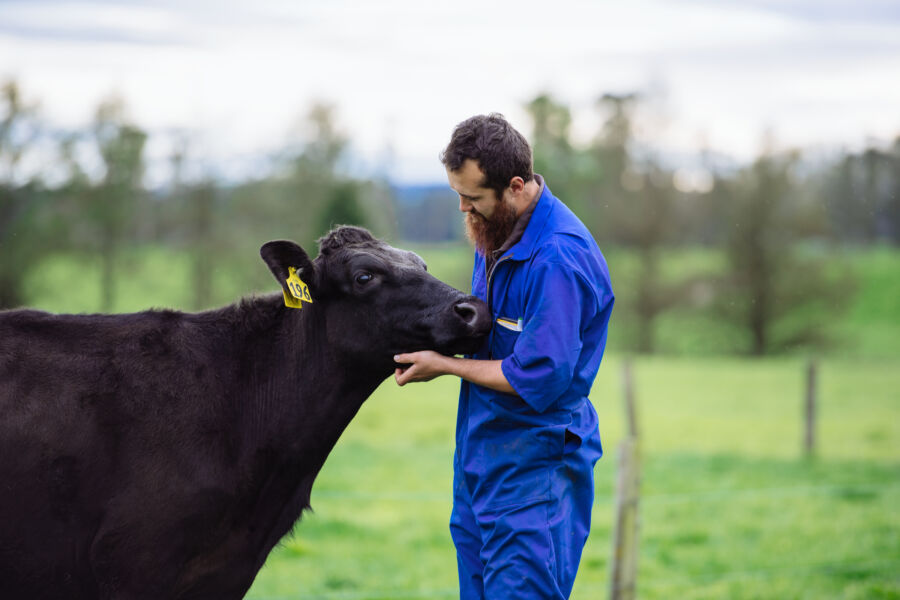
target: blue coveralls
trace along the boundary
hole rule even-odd
[[[454,463],[454,502],[450,528],[457,551],[461,599],[552,599],[569,597],[589,529],[593,496],[593,466],[602,454],[597,415],[587,397],[602,358],[614,298],[606,262],[587,228],[545,185],[521,239],[498,259],[488,282],[484,257],[476,252],[471,293],[488,302],[495,322],[488,340],[473,359],[502,359],[502,371],[518,395],[504,394],[463,380],[460,393]]]

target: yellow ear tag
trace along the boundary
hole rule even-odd
[[[309,293],[307,284],[301,280],[297,274],[295,267],[289,267],[289,276],[286,282],[287,287],[290,293],[283,290],[284,299],[286,307],[302,309],[302,302],[312,303],[313,301]]]

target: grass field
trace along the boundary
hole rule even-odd
[[[738,360],[654,359],[635,363],[645,461],[642,486],[639,593],[647,598],[900,598],[900,375],[894,363],[822,362],[818,457],[810,461],[801,458],[801,411],[803,362],[795,359],[751,362]],[[401,389],[388,381],[365,405],[332,454],[313,490],[313,513],[305,515],[295,532],[270,558],[251,591],[249,598],[452,598],[455,594],[455,557],[448,531],[456,381],[447,378]],[[572,597],[584,600],[606,596],[613,510],[615,449],[622,434],[618,357],[610,357],[602,368],[592,396],[599,413],[606,454],[596,467],[597,491],[592,532]]]
[[[833,323],[847,342],[820,360],[819,446],[815,460],[801,458],[801,421],[805,356],[752,360],[698,355],[689,349],[681,356],[634,359],[644,462],[642,480],[639,593],[642,598],[900,598],[900,260],[900,252],[877,250],[848,254],[859,278],[859,290],[847,313]],[[340,599],[451,598],[456,596],[455,556],[448,529],[457,381],[446,378],[401,389],[388,381],[370,398],[335,448],[313,490],[313,509],[269,559],[248,597],[256,599]],[[619,373],[622,357],[613,350],[603,364],[591,396],[599,414],[606,454],[596,467],[597,494],[592,531],[572,597],[583,600],[607,597],[616,449],[623,432]],[[125,256],[115,310],[128,311],[154,306],[190,307],[189,262],[181,252],[154,248]],[[97,311],[99,304],[97,265],[63,256],[46,262],[29,279],[28,290],[37,308],[66,312]],[[261,261],[257,277],[240,276],[227,264],[214,268],[215,304],[228,302],[251,289],[275,290]],[[468,248],[419,249],[435,274],[461,287],[468,286]],[[705,344],[703,325],[673,316],[661,322],[663,339],[689,339],[698,346]],[[716,260],[700,251],[672,259],[676,269],[708,268]],[[620,259],[609,257],[614,274]]]

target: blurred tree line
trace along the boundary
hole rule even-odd
[[[591,229],[606,254],[627,255],[630,267],[613,271],[619,348],[648,353],[658,349],[659,320],[671,311],[692,311],[724,326],[737,341],[733,349],[758,355],[826,343],[824,323],[845,305],[853,287],[851,275],[834,262],[833,245],[900,244],[900,137],[888,148],[872,147],[812,165],[796,152],[763,151],[752,164],[736,168],[706,155],[691,169],[676,168],[636,138],[635,125],[645,102],[639,94],[605,94],[596,101],[602,123],[588,143],[573,142],[571,109],[546,93],[525,105],[531,118],[535,169]],[[366,225],[381,237],[421,241],[459,240],[462,230],[454,196],[435,187],[393,188],[384,179],[352,177],[344,167],[350,142],[339,130],[333,107],[318,103],[305,115],[302,143],[282,149],[263,177],[227,184],[211,170],[196,172],[201,161],[188,134],[174,134],[170,184],[151,190],[144,185],[148,134],[129,118],[124,100],[112,96],[98,106],[91,126],[78,131],[46,132],[37,103],[25,97],[14,81],[6,81],[0,90],[0,309],[27,304],[23,286],[27,272],[53,253],[79,253],[100,265],[101,311],[111,310],[124,250],[147,243],[176,246],[192,257],[193,307],[206,308],[214,301],[212,271],[225,262],[244,273],[257,273],[247,285],[266,285],[267,274],[256,266],[259,243],[276,238],[294,238],[314,254],[315,239],[338,223]],[[718,249],[724,263],[718,268],[685,272],[665,267],[674,249],[698,247]],[[24,164],[36,154],[43,169]]]
[[[125,250],[148,244],[163,244],[181,249],[192,257],[193,308],[208,308],[213,301],[213,274],[218,265],[227,264],[234,272],[257,273],[246,285],[268,285],[266,274],[258,268],[258,248],[263,242],[277,238],[294,239],[314,255],[316,239],[337,224],[362,224],[381,236],[395,236],[395,216],[390,187],[386,181],[350,177],[342,168],[349,142],[337,129],[333,108],[319,103],[304,116],[304,142],[281,150],[265,176],[228,185],[211,170],[196,172],[201,161],[188,134],[176,131],[172,136],[171,181],[157,189],[148,189],[144,183],[148,134],[129,118],[124,100],[113,96],[100,103],[90,126],[78,131],[46,131],[36,102],[27,101],[15,81],[5,81],[0,92],[0,309],[25,305],[24,286],[26,274],[52,253],[80,254],[100,266],[101,311],[110,311],[115,303],[115,277],[128,265],[123,263]],[[23,163],[28,156],[37,157],[43,168],[27,169]]]
[[[735,350],[758,355],[806,347],[819,347],[829,342],[826,324],[844,309],[855,287],[852,273],[836,259],[836,249],[850,245],[881,243],[900,245],[900,136],[887,150],[872,147],[859,154],[850,153],[814,166],[803,161],[801,153],[764,150],[750,166],[721,168],[708,156],[694,170],[674,169],[637,141],[633,127],[643,99],[637,94],[605,94],[596,101],[603,122],[590,144],[575,146],[570,135],[571,115],[569,108],[545,93],[534,98],[526,107],[532,119],[535,171],[544,174],[551,189],[581,216],[605,251],[627,247],[635,258],[634,268],[613,272],[617,301],[616,326],[625,329],[621,345],[633,351],[649,353],[657,349],[657,322],[666,311],[695,309],[724,325],[740,343]],[[712,272],[664,273],[661,264],[672,249],[698,247],[722,249],[725,267]]]

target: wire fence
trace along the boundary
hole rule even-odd
[[[759,498],[822,495],[851,492],[900,492],[900,482],[873,482],[865,483],[782,486],[750,488],[724,488],[668,493],[641,493],[641,504],[663,504],[685,502],[723,500],[738,498]],[[313,491],[313,500],[320,499],[368,502],[377,501],[406,502],[431,502],[450,503],[452,499],[451,492],[374,492],[339,490]],[[595,495],[595,504],[610,504],[615,502],[615,494]]]

